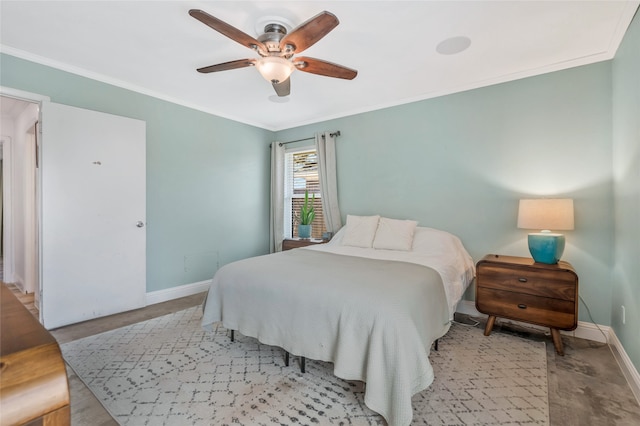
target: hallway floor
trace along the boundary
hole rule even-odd
[[[6,285],[12,292],[29,311],[33,314],[35,318],[39,320],[39,312],[36,306],[35,307],[34,293],[26,293],[21,290],[16,284],[12,283],[5,283]],[[1,276],[0,278],[0,282],[3,282]]]

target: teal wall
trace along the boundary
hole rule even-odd
[[[613,156],[615,235],[615,244],[613,270],[612,321],[615,332],[637,369],[640,370],[640,332],[638,326],[640,322],[640,76],[640,16],[636,15],[628,30],[613,62]],[[622,323],[621,305],[626,309],[626,323]]]
[[[117,87],[3,54],[0,58],[0,85],[48,96],[54,102],[144,120],[147,125],[147,292],[210,279],[219,264],[268,252],[268,219],[269,167],[269,144],[273,137],[272,132],[218,117]]]
[[[574,199],[576,230],[565,232],[568,244],[563,259],[572,263],[580,277],[580,294],[589,306],[594,322],[607,325],[611,322],[611,272],[613,243],[611,76],[611,62],[605,62],[395,107],[277,132],[278,141],[294,140],[324,130],[341,130],[337,143],[339,198],[342,214],[379,214],[391,217],[416,219],[423,225],[447,230],[459,236],[476,261],[486,254],[495,253],[529,256],[526,239],[527,230],[516,229],[518,199],[525,197],[568,197]],[[580,306],[580,320],[589,321],[587,310]],[[470,290],[466,296],[470,300],[474,294]]]
[[[517,203],[523,197],[569,197],[575,200],[576,230],[566,231],[567,245],[563,259],[572,263],[580,276],[580,295],[588,305],[592,318],[581,302],[580,320],[613,326],[637,368],[640,364],[640,345],[635,326],[639,323],[640,295],[639,133],[640,99],[637,76],[640,72],[640,30],[636,17],[615,60],[566,70],[442,97],[290,129],[274,133],[207,114],[6,55],[0,58],[1,85],[50,96],[52,101],[145,120],[147,125],[148,292],[211,278],[217,264],[268,252],[268,218],[269,142],[274,139],[285,141],[311,136],[316,131],[341,130],[337,143],[339,192],[342,214],[380,214],[391,217],[417,219],[421,225],[445,229],[458,235],[476,261],[489,252],[528,256],[525,230],[516,229]],[[627,316],[626,326],[621,324],[619,309],[624,302]],[[465,298],[474,298],[471,289]]]

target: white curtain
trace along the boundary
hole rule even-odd
[[[331,232],[335,234],[342,226],[341,216],[338,202],[337,185],[336,162],[335,137],[328,131],[323,133],[316,133],[315,138],[316,149],[318,154],[318,164],[323,215],[327,231]]]
[[[270,204],[270,253],[278,252],[282,250],[282,241],[284,233],[284,226],[283,222],[284,210],[284,156],[285,150],[283,145],[278,142],[272,142],[271,147],[271,181]]]

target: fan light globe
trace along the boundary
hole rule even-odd
[[[283,58],[276,56],[267,56],[269,57],[264,57],[256,61],[256,66],[261,75],[270,83],[280,83],[286,80],[290,76],[294,69],[294,66],[292,62]]]

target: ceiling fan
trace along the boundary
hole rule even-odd
[[[241,59],[204,67],[196,70],[201,73],[208,73],[255,66],[264,78],[271,83],[278,96],[288,96],[290,92],[290,75],[296,69],[306,72],[325,76],[350,80],[356,77],[357,71],[337,64],[309,57],[292,57],[313,45],[339,24],[337,17],[330,12],[324,11],[308,20],[288,33],[286,27],[279,23],[270,23],[265,26],[264,33],[256,39],[240,30],[201,10],[193,9],[188,13],[196,19],[229,38],[257,52],[261,58],[253,59]]]

